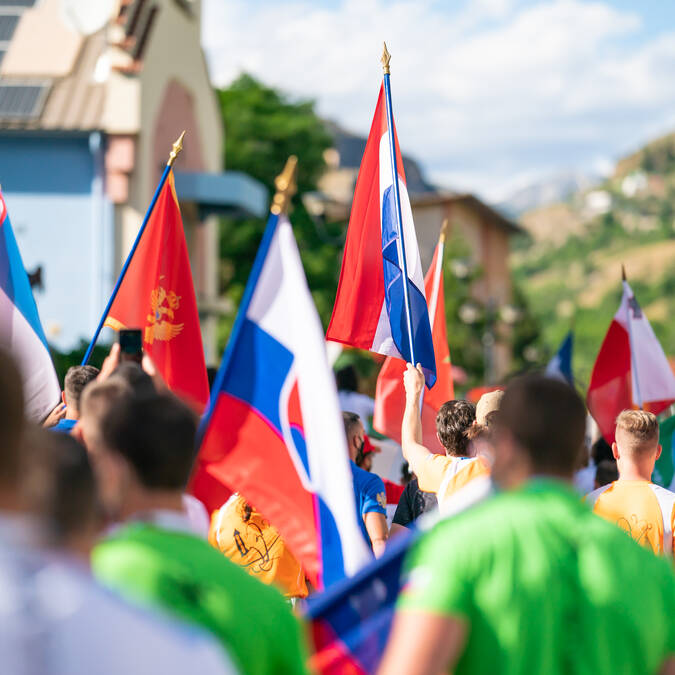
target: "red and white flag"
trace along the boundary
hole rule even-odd
[[[628,284],[624,279],[622,300],[603,342],[592,372],[587,398],[588,408],[608,443],[613,443],[616,417],[623,409],[642,408],[657,415],[675,401],[675,378],[662,348]]]
[[[421,414],[422,418],[423,443],[429,450],[440,453],[445,452],[436,435],[435,419],[439,409],[445,402],[454,398],[454,389],[446,326],[443,275],[442,266],[444,246],[444,235],[442,234],[434,254],[433,260],[425,278],[425,290],[431,322],[434,356],[436,365],[437,379],[433,387],[424,392]],[[388,357],[383,364],[377,380],[373,426],[377,431],[401,443],[401,426],[405,405],[405,394],[403,386],[403,375],[406,365],[401,359]]]

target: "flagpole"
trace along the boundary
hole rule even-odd
[[[83,358],[81,365],[87,365],[93,350],[111,307],[114,301],[149,220],[159,196],[174,163],[176,158],[183,148],[183,140],[186,133],[184,129],[179,138],[173,144],[168,160],[147,211],[141,225],[136,238],[124,264],[111,295],[102,315],[93,337]]]
[[[406,256],[398,178],[397,162],[390,85],[390,56],[385,43],[381,60],[384,76],[384,87],[389,137],[389,146],[392,169],[393,187],[396,209],[396,221],[400,246],[400,253],[401,265],[404,278],[403,286],[411,363],[416,366],[412,325],[412,316],[408,285],[407,261]]]
[[[632,379],[633,387],[636,399],[636,403],[641,411],[643,408],[643,403],[640,388],[639,378],[637,365],[637,361],[635,357],[633,346],[632,319],[631,314],[632,308],[631,308],[629,303],[627,319],[629,336],[629,348],[631,360],[631,375],[635,375]],[[622,263],[622,284],[624,292],[627,284],[627,280],[625,267]]]

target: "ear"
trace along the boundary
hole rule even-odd
[[[656,459],[657,461],[660,457],[662,452],[662,447],[660,443],[657,447]]]
[[[612,453],[615,460],[619,460],[620,456],[619,450],[618,446],[616,442],[612,442]]]
[[[64,405],[66,404],[66,402],[65,391],[62,391],[61,394],[61,398]]]

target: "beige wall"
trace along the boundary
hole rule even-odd
[[[192,16],[182,10],[174,0],[160,0],[160,9],[145,51],[141,70],[137,78],[140,91],[138,132],[136,150],[137,161],[131,175],[128,206],[116,213],[116,225],[121,228],[118,239],[122,246],[118,260],[120,265],[132,244],[174,141],[183,129],[187,131],[183,151],[174,165],[179,170],[221,171],[224,135],[219,107],[209,80],[200,41],[199,1],[192,2],[196,10]],[[200,224],[195,210],[183,205],[182,213],[198,301],[209,300],[213,305],[217,295],[218,246],[217,219],[209,218]],[[202,332],[208,362],[215,363],[216,317],[209,316],[202,319]]]

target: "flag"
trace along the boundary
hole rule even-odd
[[[203,438],[189,488],[211,511],[223,505],[231,491],[237,490],[276,527],[316,588],[322,588],[347,575],[354,574],[371,556],[359,528],[342,419],[340,415],[333,375],[328,363],[322,328],[307,285],[291,226],[286,217],[271,214],[213,390],[202,427]]]
[[[646,317],[640,307],[628,283],[624,279],[621,303],[605,337],[593,368],[587,399],[588,408],[608,443],[614,442],[615,419],[622,410],[639,407],[657,414],[669,406],[675,399],[675,378],[665,355]]]
[[[412,362],[406,315],[407,310],[404,296],[401,245],[397,232],[397,206],[394,198],[390,137],[382,86],[379,96],[374,117],[358,175],[352,206],[336,299],[326,339]],[[408,276],[407,285],[410,304],[415,360],[423,365],[427,386],[432,386],[436,376],[433,347],[427,304],[424,294],[423,276],[410,204],[406,187],[403,163],[394,129],[402,221]]]
[[[572,370],[573,338],[573,332],[569,331],[556,353],[548,363],[545,372],[545,376],[556,378],[567,382],[570,386],[574,387],[574,380]]]
[[[12,355],[20,370],[23,382],[26,417],[34,422],[41,422],[59,402],[61,391],[30,285],[13,232],[4,200],[0,191],[0,345]]]
[[[208,399],[208,383],[196,300],[182,221],[174,186],[173,173],[170,171],[124,278],[104,324],[116,330],[124,328],[142,329],[143,350],[148,353],[171,390],[190,401],[203,407]]]
[[[659,443],[662,447],[662,451],[660,456],[657,460],[652,478],[652,481],[672,491],[675,486],[675,467],[673,455],[673,451],[675,448],[675,416],[670,416],[659,424]]]
[[[443,271],[442,266],[444,245],[442,239],[437,245],[432,262],[425,279],[425,288],[432,324],[433,345],[437,376],[434,386],[423,394],[421,415],[422,419],[423,443],[429,449],[438,453],[444,453],[444,449],[437,438],[435,421],[439,408],[446,402],[454,398],[454,391],[446,326]],[[382,367],[377,379],[373,425],[375,430],[401,443],[401,424],[405,407],[405,394],[403,386],[403,374],[405,370],[405,363],[398,358],[388,357]]]
[[[396,600],[401,588],[402,569],[406,555],[419,533],[412,529],[409,533],[400,534],[389,542],[384,554],[364,568],[353,578],[344,580],[326,591],[308,598],[306,616],[311,623],[311,638],[314,653],[310,660],[310,669],[322,675],[365,675],[376,671],[387,641],[394,613]]]

